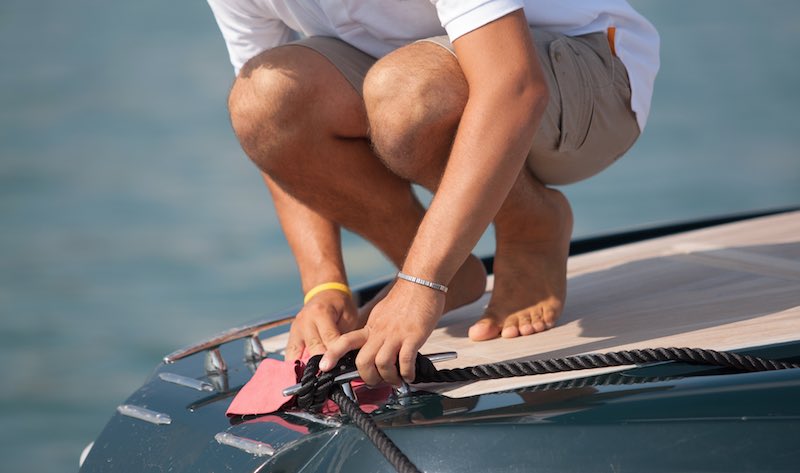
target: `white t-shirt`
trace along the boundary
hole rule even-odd
[[[286,43],[296,38],[298,33],[307,36],[327,36],[336,37],[375,57],[381,57],[396,49],[419,39],[447,34],[452,42],[459,37],[507,14],[523,8],[529,24],[534,27],[571,36],[607,31],[610,26],[615,28],[615,51],[627,68],[631,84],[632,94],[631,104],[640,128],[644,128],[649,111],[655,77],[659,66],[659,37],[654,27],[624,0],[208,0],[226,42],[231,61],[236,72],[252,57],[263,51]]]

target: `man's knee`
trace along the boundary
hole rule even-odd
[[[303,131],[303,116],[315,101],[313,84],[300,79],[303,75],[295,73],[297,57],[292,57],[293,51],[281,47],[260,54],[252,59],[243,67],[230,92],[228,102],[231,124],[244,151],[259,168],[266,172],[270,173],[287,160],[291,147],[300,140],[300,136]]]
[[[377,153],[393,171],[406,178],[415,178],[420,169],[428,166],[432,161],[446,156],[465,105],[467,94],[466,82],[456,61],[448,52],[433,44],[414,44],[389,55],[376,63],[365,78],[364,87],[364,96],[370,127],[370,136]]]

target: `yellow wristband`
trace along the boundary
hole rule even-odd
[[[318,285],[309,290],[304,297],[304,304],[308,303],[311,299],[319,293],[328,290],[336,290],[344,293],[348,295],[353,295],[350,289],[347,284],[336,282],[326,282]]]

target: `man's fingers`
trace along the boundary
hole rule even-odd
[[[394,386],[398,386],[402,383],[397,368],[397,361],[399,349],[399,346],[389,344],[387,340],[381,348],[375,358],[375,365],[382,379]]]
[[[320,318],[316,320],[316,328],[319,335],[326,347],[336,340],[341,334],[336,325],[335,321],[331,318]]]
[[[400,369],[400,376],[408,383],[414,382],[415,377],[415,366],[418,349],[415,345],[404,344],[399,353],[398,361]]]
[[[284,359],[287,361],[292,361],[297,360],[301,358],[305,347],[302,343],[297,344],[287,344],[284,354]]]
[[[290,332],[284,354],[284,360],[291,361],[299,359],[302,355],[305,345],[302,338],[298,333],[299,329],[296,323],[293,323]]]
[[[306,334],[306,338],[305,343],[308,350],[308,353],[312,356],[325,353],[327,349],[326,345],[323,343],[322,339],[316,329],[316,327],[310,329]]]
[[[381,376],[375,364],[375,358],[382,344],[373,341],[372,343],[366,343],[359,352],[356,358],[356,364],[360,377],[367,385],[372,386],[379,384],[382,380]]]
[[[325,353],[330,345],[342,335],[337,328],[335,322],[329,318],[320,318],[316,320],[316,325],[308,329],[308,333],[311,337],[305,342],[309,348],[309,352],[312,356]]]
[[[343,335],[329,344],[319,365],[322,371],[328,371],[334,367],[339,360],[348,352],[362,347],[366,342],[368,334],[368,328],[353,331]]]
[[[285,359],[297,359],[303,356],[306,351],[311,355],[317,355],[325,352],[328,345],[337,339],[342,334],[336,324],[341,315],[335,307],[322,304],[315,305],[307,306],[300,312],[292,323],[285,353]]]
[[[348,332],[362,327],[367,317],[360,313],[351,299],[345,307],[337,326],[343,332]]]

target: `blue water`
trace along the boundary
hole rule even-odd
[[[75,469],[80,449],[97,435],[116,406],[138,386],[165,353],[230,326],[294,304],[301,298],[296,270],[259,177],[237,146],[226,120],[225,99],[232,77],[224,46],[205,2],[4,0],[0,5],[0,359],[5,367],[0,386],[0,454],[4,471],[54,472]],[[800,91],[800,3],[792,1],[703,0],[632,1],[662,33],[662,66],[648,129],[633,150],[605,174],[565,189],[575,206],[577,236],[689,217],[800,204]],[[345,252],[351,280],[358,284],[391,271],[380,255],[354,236],[346,236]],[[491,251],[490,236],[479,244],[479,254]]]

